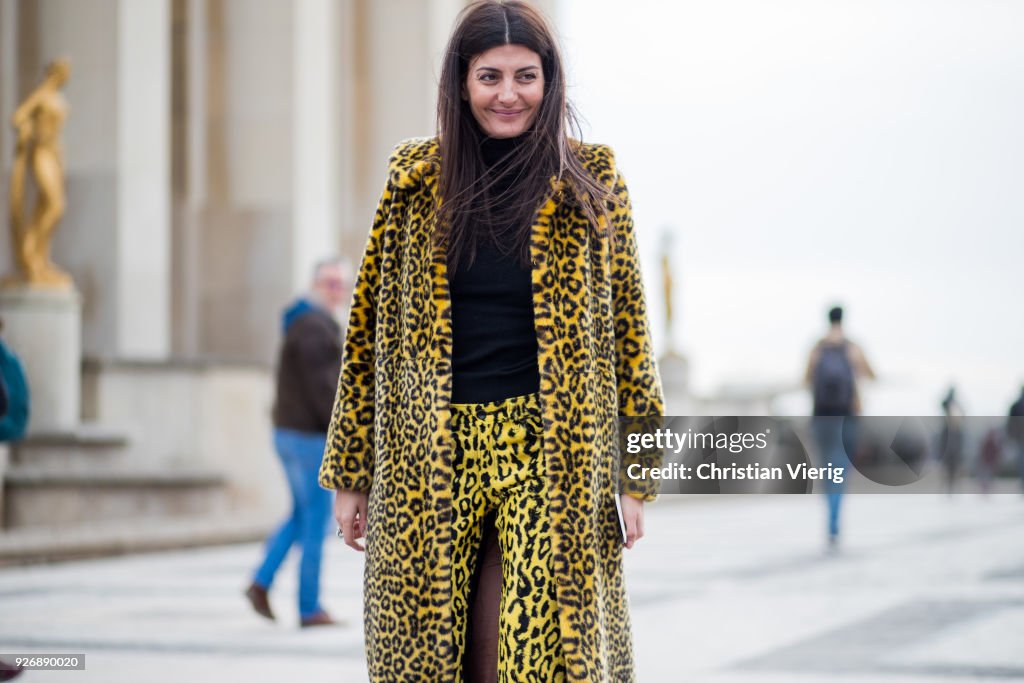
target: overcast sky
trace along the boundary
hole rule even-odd
[[[935,414],[943,389],[955,380],[970,414],[1004,414],[1024,381],[1024,44],[1024,2],[975,0],[773,1],[564,0],[557,20],[571,72],[571,95],[586,120],[585,139],[612,144],[630,185],[659,345],[666,344],[656,257],[661,229],[670,228],[675,240],[676,340],[690,359],[696,390],[708,394],[724,383],[797,381],[832,301],[846,304],[849,335],[861,343],[883,380],[869,393],[867,411],[876,414]]]

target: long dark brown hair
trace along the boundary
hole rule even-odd
[[[448,264],[453,269],[466,254],[472,263],[479,239],[489,239],[505,254],[516,254],[524,266],[529,263],[529,241],[532,223],[539,207],[552,190],[549,180],[552,176],[563,182],[564,196],[579,207],[595,230],[611,196],[607,188],[589,175],[576,153],[570,134],[580,139],[578,118],[566,95],[565,71],[554,35],[542,13],[524,0],[477,0],[462,10],[447,46],[441,72],[437,110],[437,123],[441,160],[439,190],[442,199],[434,239],[439,243],[447,242]],[[508,44],[522,45],[540,56],[544,80],[544,93],[536,117],[513,150],[488,171],[480,151],[484,134],[462,94],[472,58],[492,48]],[[509,187],[499,194],[491,191],[498,185]]]

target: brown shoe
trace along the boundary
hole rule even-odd
[[[310,616],[302,619],[301,620],[300,624],[302,628],[319,626],[343,625],[344,622],[334,619],[326,611],[320,611]]]
[[[245,591],[245,595],[248,599],[253,609],[260,615],[270,620],[276,620],[269,603],[267,590],[253,582]]]

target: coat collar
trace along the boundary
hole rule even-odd
[[[426,185],[434,199],[438,198],[437,182],[440,176],[441,162],[439,143],[437,137],[415,139],[409,146],[413,151],[405,158],[399,160],[392,168],[392,182],[397,188],[412,189]],[[550,179],[552,192],[540,210],[540,214],[553,211],[559,194],[564,188],[564,182],[553,175]]]
[[[414,139],[403,144],[403,148],[408,151],[407,155],[396,160],[391,169],[391,181],[395,187],[402,189],[412,189],[428,183],[432,194],[436,197],[436,182],[440,174],[440,158],[438,141],[436,137]]]

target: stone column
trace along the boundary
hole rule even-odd
[[[202,26],[203,35],[189,50],[189,75],[197,80],[188,95],[199,97],[188,107],[189,201],[195,223],[190,227],[197,256],[198,303],[190,305],[196,317],[196,353],[200,356],[269,362],[278,343],[280,310],[291,295],[294,173],[294,6],[285,0],[210,0],[189,5],[206,13],[189,26]],[[175,230],[184,229],[180,220]]]
[[[389,2],[354,0],[348,18],[355,31],[350,50],[351,68],[346,74],[352,79],[352,89],[344,103],[343,111],[352,123],[343,149],[351,164],[347,170],[352,194],[352,208],[346,214],[348,221],[342,237],[342,248],[359,261],[385,177],[387,159],[394,145],[403,138],[434,135],[437,83],[442,52],[457,13],[466,4],[461,0],[393,0]]]
[[[168,357],[170,350],[170,9],[169,0],[119,0],[117,17],[118,54],[117,67],[117,239],[116,243],[117,285],[117,323],[113,343],[118,357],[160,359]]]
[[[0,273],[8,273],[13,266],[9,233],[9,207],[8,203],[10,163],[14,153],[13,131],[10,129],[8,121],[17,104],[17,0],[0,0],[0,228]]]
[[[201,354],[200,335],[202,276],[200,261],[202,238],[202,210],[207,197],[207,66],[209,45],[207,20],[209,9],[207,0],[188,0],[174,3],[174,39],[172,43],[172,260],[172,354],[180,358],[194,358]]]
[[[269,0],[256,4],[247,0],[188,0],[176,5],[174,140],[174,347],[184,357],[218,357],[269,362],[278,344],[281,309],[295,293],[307,287],[312,263],[336,250],[340,207],[345,189],[340,174],[344,157],[338,154],[339,131],[344,124],[338,112],[338,95],[345,87],[339,71],[344,46],[338,32],[346,3],[333,0]]]
[[[339,62],[335,51],[339,46],[339,5],[333,0],[301,0],[294,4],[293,72],[294,92],[293,110],[294,168],[293,186],[291,282],[294,291],[301,291],[309,286],[311,269],[316,262],[335,251],[339,234],[338,213],[341,162],[337,153],[341,123],[339,113]]]

